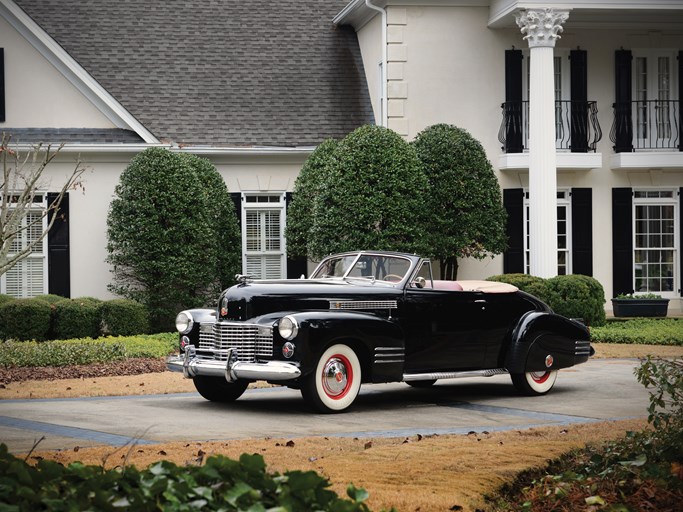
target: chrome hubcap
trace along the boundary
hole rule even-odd
[[[346,366],[341,359],[334,357],[328,360],[323,370],[322,380],[322,384],[327,395],[333,397],[337,397],[345,392],[348,384],[348,375]]]

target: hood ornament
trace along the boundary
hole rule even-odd
[[[245,284],[250,281],[254,280],[254,276],[250,275],[240,274],[236,274],[235,276],[235,280],[240,284]]]

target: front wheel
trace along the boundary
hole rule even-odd
[[[545,371],[518,373],[511,374],[512,381],[517,390],[526,395],[533,396],[543,395],[549,392],[554,385],[556,380],[558,371],[554,370],[552,371]]]
[[[318,361],[315,371],[307,376],[302,383],[301,392],[305,401],[318,411],[324,413],[340,412],[351,406],[359,392],[361,381],[361,366],[358,358],[353,349],[343,344],[336,344],[325,350]]]
[[[192,379],[196,389],[202,397],[210,401],[219,402],[232,402],[238,399],[245,391],[249,385],[249,381],[239,380],[235,382],[228,382],[223,378],[219,377],[197,376]]]

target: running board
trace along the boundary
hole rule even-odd
[[[403,381],[407,382],[416,381],[422,381],[448,379],[475,377],[489,377],[501,374],[508,374],[507,369],[499,369],[475,370],[470,371],[448,372],[442,372],[403,374]]]

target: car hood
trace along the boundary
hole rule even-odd
[[[221,318],[232,320],[243,320],[279,311],[285,312],[309,310],[326,310],[335,309],[339,303],[347,303],[373,301],[397,301],[403,294],[402,289],[387,284],[358,279],[343,280],[339,279],[330,279],[310,280],[298,279],[300,280],[254,281],[236,285],[224,291],[219,300],[219,310],[227,304],[227,315],[220,314]]]

